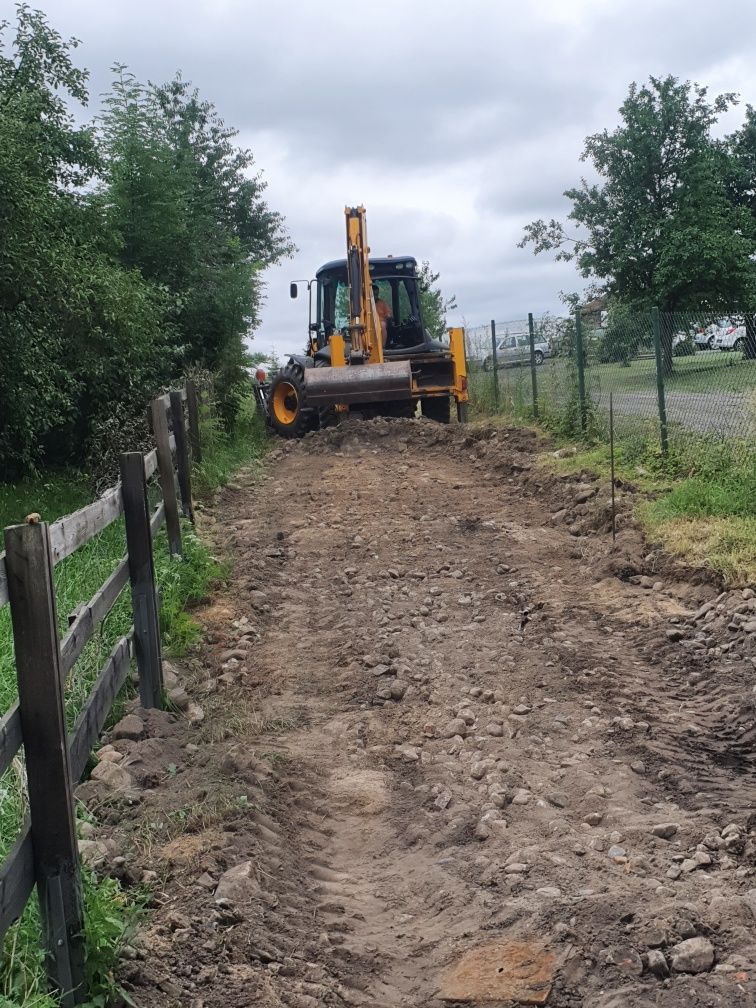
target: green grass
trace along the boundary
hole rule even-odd
[[[756,451],[750,443],[735,440],[725,441],[677,433],[666,459],[661,453],[656,435],[637,432],[616,439],[615,470],[618,478],[643,490],[648,497],[638,504],[637,514],[649,538],[693,565],[705,566],[722,575],[729,583],[741,585],[756,582]],[[607,443],[587,445],[572,441],[578,453],[558,460],[546,455],[547,464],[563,472],[577,472],[586,468],[608,479],[610,471],[610,452]]]
[[[154,543],[156,577],[161,595],[161,630],[164,654],[179,657],[197,640],[199,628],[188,609],[207,594],[209,586],[226,572],[187,523],[183,522],[183,557],[170,557],[164,529]],[[112,971],[124,936],[139,908],[123,896],[116,880],[95,878],[87,873],[85,890],[87,912],[88,966],[92,1008],[106,1005],[114,991]],[[39,924],[36,900],[32,898],[20,922],[6,936],[3,961],[0,967],[0,1008],[51,1008],[56,1003],[45,994],[44,972],[39,945]],[[121,519],[55,568],[59,633],[66,633],[67,615],[93,595],[125,555],[125,533]],[[22,521],[28,513],[37,512],[50,523],[93,500],[86,474],[62,471],[12,485],[0,483],[0,520],[3,526]],[[240,468],[263,455],[263,432],[250,408],[244,409],[234,435],[223,434],[209,418],[203,425],[203,464],[195,470],[195,496],[210,495]],[[81,708],[98,673],[116,640],[132,625],[130,594],[126,588],[101,628],[87,646],[66,682],[66,712],[69,729]],[[22,762],[18,760],[0,780],[0,863],[15,840],[25,811]],[[7,710],[17,697],[9,608],[0,608],[0,712]],[[123,710],[123,693],[114,706],[113,719]]]
[[[665,377],[665,387],[668,392],[746,392],[756,387],[756,360],[746,360],[741,352],[703,351],[691,356],[674,358],[672,374]],[[610,390],[632,392],[656,392],[656,361],[652,358],[634,360],[627,366],[617,363],[601,363],[591,360],[586,368],[586,382],[589,389],[592,383],[605,393]],[[565,358],[552,358],[540,367],[537,373],[539,378],[565,374],[570,366]]]

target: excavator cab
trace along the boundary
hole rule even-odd
[[[420,405],[423,415],[440,422],[449,422],[452,399],[456,403],[458,420],[465,421],[467,412],[467,378],[463,329],[448,329],[449,344],[430,338],[423,323],[416,260],[408,256],[369,257],[364,207],[345,208],[347,232],[347,258],[326,263],[308,285],[311,309],[308,351],[303,355],[293,355],[271,384],[267,398],[267,417],[272,428],[283,437],[299,437],[311,430],[335,422],[343,413],[413,417]],[[315,292],[314,321],[311,313],[313,287]],[[296,296],[296,286],[292,284],[291,295]]]
[[[383,347],[384,358],[399,354],[443,350],[443,344],[430,339],[423,324],[417,277],[417,261],[411,257],[389,257],[368,260],[372,289],[377,289],[378,298],[388,306],[390,313],[387,324],[387,340]],[[348,343],[350,322],[349,305],[349,287],[345,260],[326,263],[316,274],[316,316],[312,327],[318,352],[326,350],[334,333],[339,333]]]

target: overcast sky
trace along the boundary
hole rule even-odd
[[[751,0],[498,0],[390,0],[369,4],[359,0],[277,0],[49,0],[41,5],[58,31],[82,39],[76,62],[90,69],[92,104],[108,85],[110,65],[124,61],[140,79],[163,82],[179,69],[240,133],[239,143],[252,149],[268,183],[270,205],[283,213],[299,251],[295,258],[269,271],[263,323],[253,340],[255,350],[299,351],[306,338],[306,299],[288,300],[288,281],[309,278],[323,261],[344,255],[343,205],[365,203],[371,247],[375,254],[410,254],[433,263],[446,294],[456,294],[459,307],[449,323],[472,325],[560,308],[559,292],[584,286],[571,267],[515,247],[525,223],[537,217],[564,216],[570,207],[560,193],[580,179],[583,137],[615,123],[630,81],[670,73],[756,103],[756,4]],[[736,110],[726,125],[734,127],[742,114]]]

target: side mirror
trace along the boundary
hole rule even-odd
[[[296,299],[298,295],[298,288],[296,283],[292,282],[290,285],[290,298]]]

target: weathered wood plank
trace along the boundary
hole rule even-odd
[[[23,743],[19,705],[17,701],[0,719],[0,776],[7,770]]]
[[[33,852],[30,823],[27,821],[22,829],[18,839],[0,866],[0,947],[6,931],[21,915],[32,892],[35,881]]]
[[[115,699],[127,677],[132,650],[133,630],[118,641],[98,676],[85,704],[76,721],[69,742],[72,780],[78,781],[83,774],[93,745],[98,738]]]
[[[185,424],[184,408],[181,396],[178,392],[171,392],[171,411],[176,451],[177,472],[183,515],[193,523],[195,522],[192,498],[191,485],[191,473]]]
[[[74,814],[57,621],[51,536],[48,523],[38,522],[5,528],[4,537],[19,701],[25,756],[36,880],[39,896],[49,981],[59,991],[62,1008],[80,1004],[84,973],[84,928],[81,883]]]
[[[157,469],[158,465],[157,451],[153,448],[145,457],[145,475],[146,481],[150,479]]]
[[[61,643],[61,664],[64,677],[68,674],[96,629],[110,612],[128,581],[129,574],[128,559],[126,556],[119,564],[96,594],[80,610]]]
[[[160,632],[156,592],[151,530],[142,456],[138,453],[125,453],[120,456],[121,476],[122,480],[131,590],[135,632],[135,650],[139,673],[140,702],[144,708],[161,708],[163,686]]]
[[[73,513],[61,518],[50,526],[50,536],[53,553],[53,562],[57,564],[116,520],[123,512],[120,483],[107,491],[100,499]]]
[[[159,505],[156,508],[150,520],[150,526],[153,537],[155,536],[165,522],[165,503],[161,501]]]
[[[5,554],[0,552],[0,608],[8,603],[7,579],[5,567]]]
[[[181,532],[176,490],[176,480],[166,412],[160,400],[154,400],[151,407],[152,427],[155,440],[159,467],[159,477],[163,500],[166,506],[166,524],[170,552],[175,555],[182,552]]]

